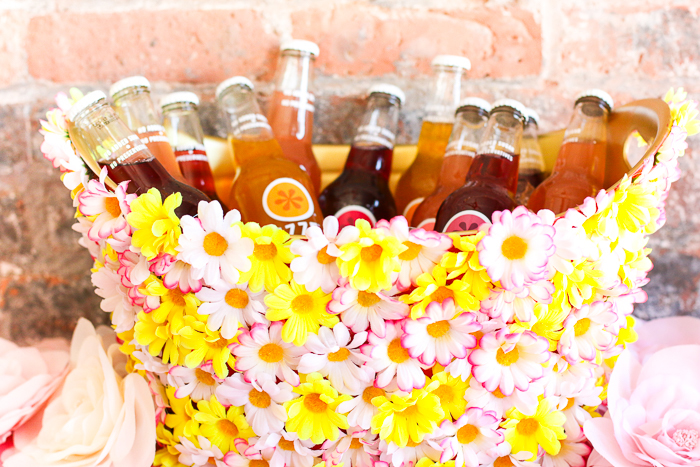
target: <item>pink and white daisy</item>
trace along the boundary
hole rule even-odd
[[[368,359],[361,353],[360,346],[367,341],[367,331],[356,333],[352,339],[348,329],[343,323],[337,323],[332,330],[324,326],[319,329],[318,334],[309,333],[305,345],[308,352],[301,356],[298,367],[298,372],[305,374],[317,372],[329,379],[334,388],[341,392],[346,390],[357,391],[366,381],[367,373],[359,367]]]
[[[573,364],[569,364],[565,358],[557,353],[552,353],[551,361],[548,364],[552,369],[549,374],[546,382],[547,386],[546,391],[548,395],[560,396],[568,398],[575,397],[586,389],[586,381],[590,380],[595,381],[598,377],[596,374],[600,367],[591,362],[583,361]]]
[[[92,258],[95,259],[99,256],[102,248],[100,242],[89,239],[87,233],[92,226],[93,222],[84,217],[78,217],[76,223],[71,226],[71,229],[81,234],[81,238],[78,240],[78,244],[89,251]]]
[[[194,277],[194,270],[191,265],[182,261],[178,261],[176,257],[168,254],[159,254],[155,259],[150,262],[150,269],[155,275],[162,276],[164,286],[169,289],[174,289],[178,286],[183,293],[198,292],[202,289],[202,278],[198,279]]]
[[[251,325],[258,323],[267,325],[270,321],[264,316],[267,308],[264,302],[266,292],[262,290],[256,293],[252,292],[248,287],[246,281],[240,284],[232,285],[224,280],[220,280],[207,287],[203,287],[195,296],[203,302],[198,309],[198,314],[208,315],[207,328],[213,331],[221,329],[221,335],[226,339],[232,339],[238,331],[239,327],[243,326],[247,328]]]
[[[340,314],[341,321],[355,333],[365,331],[370,328],[375,335],[381,337],[385,336],[385,320],[400,320],[407,316],[409,309],[408,305],[393,298],[391,293],[385,291],[377,293],[356,290],[351,287],[347,279],[341,279],[339,287],[334,290],[332,299],[327,306],[328,313]]]
[[[437,361],[441,366],[446,366],[455,358],[461,359],[467,357],[467,350],[476,347],[478,341],[471,333],[481,330],[482,326],[475,321],[475,314],[466,312],[458,314],[453,299],[449,298],[441,302],[431,302],[428,306],[424,315],[415,320],[405,320],[403,328],[405,333],[401,339],[402,346],[408,350],[411,357],[416,358],[425,365],[432,366]]]
[[[173,366],[168,372],[168,385],[172,387],[176,388],[175,397],[179,399],[189,396],[193,401],[197,402],[201,400],[209,400],[223,380],[217,377],[210,361],[197,368],[189,368],[185,366]]]
[[[511,395],[516,387],[522,391],[527,391],[531,382],[543,376],[544,372],[543,364],[549,359],[548,340],[529,331],[521,333],[510,333],[507,327],[493,333],[484,334],[479,343],[479,348],[472,351],[469,356],[469,362],[473,365],[472,373],[476,380],[483,384],[488,391],[492,392],[499,388],[504,395]]]
[[[217,461],[223,460],[223,455],[221,451],[217,446],[212,444],[207,438],[200,435],[197,437],[198,447],[191,441],[184,437],[180,437],[180,443],[174,446],[180,453],[178,460],[182,465],[197,467],[203,467],[211,464],[210,459]]]
[[[482,467],[501,467],[505,466],[522,467],[540,467],[541,465],[538,458],[533,461],[527,460],[532,457],[532,453],[526,451],[518,453],[512,453],[512,448],[508,442],[505,441],[496,446],[496,447],[491,453],[494,457],[489,461],[481,464]]]
[[[379,460],[378,440],[378,436],[373,434],[368,430],[364,430],[357,427],[352,427],[347,431],[347,435],[339,437],[336,441],[327,440],[322,446],[323,453],[322,458],[325,462],[327,467],[342,465],[350,467],[373,467],[375,462]]]
[[[128,226],[122,230],[117,232],[113,232],[112,236],[104,241],[111,246],[116,252],[120,253],[129,250],[139,253],[141,249],[138,249],[132,246],[132,235],[133,231],[130,225],[126,225]]]
[[[132,358],[138,361],[134,365],[135,369],[144,371],[159,376],[166,376],[171,366],[171,365],[164,363],[160,357],[151,355],[146,347],[140,346],[135,340],[131,342],[137,349],[131,354]],[[166,382],[164,378],[162,382]]]
[[[597,407],[602,403],[601,396],[603,391],[603,387],[595,385],[595,380],[589,379],[582,390],[572,397],[561,397],[557,409],[563,412],[566,417],[564,428],[566,432],[573,435],[581,431],[583,426],[586,421],[592,418],[591,414],[582,406]]]
[[[548,276],[552,276],[557,271],[563,274],[568,275],[574,271],[573,262],[585,257],[591,256],[594,252],[595,246],[588,237],[582,224],[586,217],[581,216],[576,210],[569,210],[565,216],[557,218],[553,212],[547,209],[538,211],[537,215],[545,224],[554,226],[555,232],[553,239],[555,250],[554,254],[549,258],[548,265]]]
[[[558,352],[567,358],[568,363],[577,363],[582,359],[588,361],[595,360],[597,351],[605,351],[615,343],[615,335],[606,329],[606,325],[617,321],[617,316],[613,311],[609,302],[596,301],[590,305],[584,305],[580,308],[574,309],[564,322],[564,330],[558,345]]]
[[[440,434],[447,437],[440,441],[440,445],[444,450],[441,456],[441,462],[446,462],[454,458],[456,466],[478,467],[480,463],[485,463],[490,461],[492,457],[488,453],[493,451],[504,439],[503,433],[498,430],[501,417],[492,411],[485,411],[480,408],[473,407],[468,409],[464,414],[455,421],[445,420],[440,426]]]
[[[270,467],[313,467],[315,463],[315,458],[321,454],[318,450],[313,449],[314,444],[310,439],[304,440],[300,440],[295,432],[290,433],[283,429],[281,432],[271,433],[262,435],[255,445],[256,448],[261,449],[276,447],[273,455],[269,461]]]
[[[258,467],[265,464],[262,462],[253,462],[256,461],[265,461],[269,465],[277,447],[270,447],[261,449],[256,447],[259,438],[255,437],[247,440],[240,438],[235,441],[234,445],[236,449],[228,452],[224,457],[223,464],[228,467]]]
[[[466,357],[461,359],[457,358],[453,360],[450,364],[446,366],[445,371],[455,378],[459,378],[466,382],[471,376],[472,366],[468,358],[470,352],[469,350]],[[500,319],[489,319],[488,316],[481,313],[475,313],[477,317],[477,322],[480,315],[486,316],[486,320],[479,322],[482,327],[481,330],[472,333],[477,341],[476,348],[478,348],[478,342],[484,334],[496,331],[506,326]]]
[[[366,365],[361,369],[366,372],[366,377],[362,385],[358,391],[345,391],[353,396],[352,400],[345,401],[338,405],[338,412],[347,414],[348,423],[352,426],[356,426],[368,431],[371,427],[371,418],[378,413],[378,408],[371,403],[372,399],[379,396],[387,396],[387,392],[391,392],[399,389],[391,385],[384,389],[375,387],[374,384],[376,373],[373,369]]]
[[[287,419],[287,413],[282,404],[292,399],[296,396],[292,391],[292,386],[285,382],[276,383],[275,377],[269,374],[261,373],[251,382],[247,382],[240,373],[235,373],[223,382],[216,390],[217,399],[227,405],[240,406],[244,407],[246,419],[257,435],[281,431],[284,427],[284,423]]]
[[[443,255],[452,245],[452,239],[448,236],[437,232],[429,231],[420,228],[409,230],[408,221],[402,216],[397,216],[390,221],[380,220],[375,228],[382,228],[387,230],[403,244],[408,248],[398,256],[401,266],[397,284],[399,289],[403,290],[416,285],[416,278],[423,273],[431,273],[435,265],[439,263]]]
[[[230,211],[224,216],[221,206],[218,202],[208,202],[201,201],[198,206],[198,218],[183,216],[181,220],[182,234],[179,238],[179,245],[175,248],[179,253],[177,258],[192,265],[194,278],[203,279],[207,284],[215,284],[221,277],[232,284],[236,284],[240,277],[240,272],[246,272],[250,269],[252,264],[248,256],[252,255],[254,247],[253,240],[241,236],[240,213],[236,210]]]
[[[100,304],[101,309],[106,312],[112,313],[111,321],[116,327],[116,333],[128,331],[132,329],[134,325],[137,310],[133,307],[129,298],[127,288],[122,285],[121,277],[114,271],[109,266],[105,265],[91,275],[92,284],[96,287],[95,293],[103,299]]]
[[[298,386],[300,381],[296,370],[301,356],[307,349],[283,341],[281,335],[283,322],[274,322],[269,326],[262,324],[254,324],[249,331],[243,331],[238,337],[238,343],[231,344],[232,355],[236,355],[235,370],[244,373],[246,381],[252,381],[256,379],[259,374],[265,373],[277,376],[281,381],[286,381],[294,386]]]
[[[379,442],[380,462],[376,467],[412,467],[416,465],[418,461],[424,458],[429,458],[435,462],[439,462],[443,449],[435,439],[434,441],[435,434],[427,435],[422,442],[416,445],[412,443],[402,448],[392,442],[387,444],[383,439]]]
[[[63,161],[68,162],[71,156],[75,156],[75,152],[72,145],[68,131],[68,125],[63,111],[59,109],[52,109],[47,112],[47,120],[40,120],[41,126],[40,133],[44,136],[44,140],[41,145],[40,149],[46,159],[52,162],[54,168],[60,168]]]
[[[493,217],[493,224],[489,227],[488,234],[476,245],[479,252],[479,262],[485,267],[490,278],[494,281],[500,281],[503,288],[508,290],[521,289],[524,285],[544,278],[549,257],[553,255],[555,251],[553,240],[555,229],[550,225],[544,224],[538,216],[528,211],[526,207],[520,206],[511,211],[494,212]]]
[[[468,402],[468,407],[477,407],[487,411],[493,411],[499,418],[503,417],[508,410],[513,407],[517,408],[520,412],[526,415],[534,415],[539,403],[539,396],[544,395],[544,385],[537,381],[532,382],[526,392],[515,388],[510,395],[506,396],[498,388],[492,392],[485,389],[482,384],[477,381],[474,378],[470,380],[470,386],[465,393],[465,398]]]
[[[385,337],[381,338],[373,333],[369,333],[368,342],[361,350],[369,358],[367,365],[378,373],[375,383],[378,388],[386,388],[396,377],[396,382],[400,390],[408,392],[415,388],[421,388],[425,385],[426,377],[423,371],[423,367],[417,359],[411,357],[409,352],[401,343],[403,331],[399,322],[387,324]]]
[[[79,156],[73,154],[69,156],[68,161],[62,160],[60,162],[60,169],[63,173],[61,181],[68,190],[73,191],[80,188],[84,189],[88,184],[90,180],[87,167],[83,161]],[[78,207],[79,201],[76,196],[73,201],[73,207]]]
[[[103,167],[98,180],[90,180],[84,190],[78,195],[79,209],[82,214],[89,217],[95,217],[91,228],[88,232],[88,237],[95,241],[108,238],[114,232],[118,232],[127,227],[126,215],[130,213],[130,202],[136,198],[136,194],[127,194],[128,181],[120,183],[114,192],[108,190],[104,184],[107,174],[107,168]]]
[[[150,276],[149,263],[143,255],[128,250],[117,254],[119,265],[117,273],[128,281],[133,286],[139,286]]]
[[[555,455],[551,455],[545,452],[542,462],[542,467],[584,467],[586,464],[586,460],[592,449],[586,442],[582,429],[579,433],[572,433],[566,432],[566,438],[560,441],[561,447],[559,453]]]
[[[490,296],[481,302],[482,311],[487,312],[491,318],[499,318],[506,323],[512,322],[514,315],[521,322],[526,323],[534,320],[534,308],[536,303],[541,303],[546,304],[551,303],[553,291],[556,291],[552,282],[545,280],[539,280],[520,289],[507,290],[500,287],[496,287],[490,291]]]

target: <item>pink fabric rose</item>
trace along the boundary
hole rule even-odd
[[[587,462],[590,467],[653,467],[700,466],[700,319],[685,317],[673,317],[641,323],[636,328],[640,339],[620,355],[611,376],[608,388],[608,411],[604,417],[591,419],[584,424],[585,434],[595,450]]]

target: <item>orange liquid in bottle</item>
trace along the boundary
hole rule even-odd
[[[176,160],[175,156],[164,129],[161,125],[150,125],[138,128],[135,132],[155,157],[171,175],[179,181],[184,183],[188,183],[183,176]]]

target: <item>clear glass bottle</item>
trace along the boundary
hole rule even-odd
[[[519,165],[518,186],[516,197],[520,204],[526,204],[534,189],[541,184],[544,179],[545,164],[541,149],[538,141],[539,119],[539,115],[532,109],[526,108],[525,122],[521,148],[521,156]]]

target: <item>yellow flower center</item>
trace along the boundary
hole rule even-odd
[[[284,356],[284,352],[282,347],[277,344],[269,343],[264,345],[258,350],[258,355],[260,359],[267,363],[276,363],[282,360]]]
[[[227,419],[222,419],[218,421],[217,420],[216,425],[217,429],[221,432],[227,437],[232,438],[237,438],[239,431],[236,425],[232,422]]]
[[[228,340],[223,338],[219,338],[219,339],[209,342],[211,341],[205,341],[208,346],[212,349],[221,349],[227,346],[228,344]]]
[[[502,253],[508,260],[515,260],[522,259],[526,254],[528,250],[528,244],[520,236],[512,235],[504,240],[501,247]]]
[[[184,296],[179,287],[175,287],[177,288],[167,290],[166,295],[167,299],[177,306],[182,307],[186,306],[186,302]]]
[[[375,293],[371,293],[363,291],[359,291],[358,294],[357,301],[360,306],[367,308],[373,306],[381,300]]]
[[[282,450],[289,451],[295,451],[294,442],[282,438],[278,443],[278,448],[279,446]]]
[[[354,438],[351,440],[350,449],[359,449],[363,447],[362,443],[361,443],[360,439],[356,438]]]
[[[509,366],[518,361],[519,357],[519,352],[516,346],[515,348],[506,354],[500,347],[498,350],[496,355],[496,359],[499,364],[503,366]]]
[[[322,413],[326,411],[328,404],[321,400],[320,394],[316,393],[309,393],[304,398],[304,405],[306,409],[313,413]]]
[[[293,313],[298,314],[305,314],[310,313],[313,309],[313,299],[310,295],[306,294],[301,294],[294,298],[291,303],[291,308]]]
[[[583,318],[575,323],[574,326],[574,332],[576,337],[586,334],[589,328],[591,323],[590,319],[586,318]]]
[[[118,198],[114,197],[106,197],[105,200],[105,210],[114,218],[121,216],[121,210]]]
[[[374,387],[375,386],[368,386],[363,392],[362,397],[363,401],[368,404],[372,404],[372,399],[379,396],[383,396],[387,393],[383,389]]]
[[[223,236],[216,232],[211,232],[204,237],[203,243],[203,247],[206,253],[211,256],[222,256],[226,251],[228,247],[228,243]]]
[[[269,407],[271,403],[271,399],[269,395],[264,391],[257,391],[256,389],[252,389],[249,393],[249,400],[252,405],[258,408],[265,408]]]
[[[397,339],[392,340],[388,347],[387,352],[389,359],[393,362],[399,364],[404,362],[410,358],[408,351],[402,347],[400,338],[395,338]]]
[[[374,245],[367,247],[362,248],[360,255],[362,260],[366,262],[372,262],[378,260],[381,256],[383,252],[383,248],[378,244],[374,244]]]
[[[412,448],[418,446],[419,443],[414,442],[413,440],[409,438],[407,443],[407,447],[408,447]]]
[[[401,413],[407,418],[416,416],[419,413],[417,405],[413,405],[406,407]]]
[[[249,299],[248,295],[244,290],[238,289],[233,288],[228,291],[225,296],[225,302],[230,306],[234,308],[241,309],[245,308],[249,304]]]
[[[456,432],[458,442],[464,445],[469,444],[474,441],[479,434],[479,429],[473,425],[467,424],[462,427]]]
[[[491,393],[497,398],[502,399],[506,397],[501,391],[499,386]]]
[[[532,418],[524,418],[516,424],[516,429],[518,433],[524,436],[531,436],[535,434],[540,425],[536,419]]]
[[[441,303],[448,298],[454,299],[454,292],[450,289],[444,286],[440,286],[437,290],[430,295],[430,300],[436,302]]]
[[[445,335],[450,329],[450,323],[446,320],[442,320],[434,323],[429,324],[426,328],[427,333],[434,338],[439,338]]]
[[[494,467],[511,467],[514,465],[512,461],[509,456],[503,456],[505,457],[500,457],[495,460],[493,464]]]
[[[573,398],[569,398],[568,401],[567,405],[564,407],[563,411],[569,410],[570,409],[574,406],[575,402],[575,399]]]
[[[442,384],[435,390],[432,393],[438,396],[440,400],[441,405],[450,404],[454,400],[455,396],[453,388],[446,384]]]
[[[539,336],[545,337],[546,328],[546,324],[540,321],[538,321],[532,326],[531,331]]]
[[[341,362],[347,360],[350,355],[350,351],[346,348],[340,348],[338,351],[329,353],[328,356],[328,360],[331,362]]]
[[[265,261],[270,260],[277,255],[277,247],[272,243],[268,244],[256,244],[254,248],[254,252],[253,253],[256,259],[260,261]]]
[[[327,253],[327,246],[321,249],[317,254],[317,259],[320,264],[325,264],[323,265],[329,264],[335,262],[336,258],[332,256]]]
[[[399,254],[398,258],[403,261],[411,261],[416,258],[419,254],[422,248],[422,246],[409,241],[403,242],[402,244],[408,248],[406,250]]]
[[[214,386],[216,383],[215,379],[213,378],[211,374],[198,368],[196,369],[195,370],[195,375],[197,380],[201,383],[210,386]]]
[[[249,467],[269,467],[269,462],[263,459],[254,459],[249,461]]]

